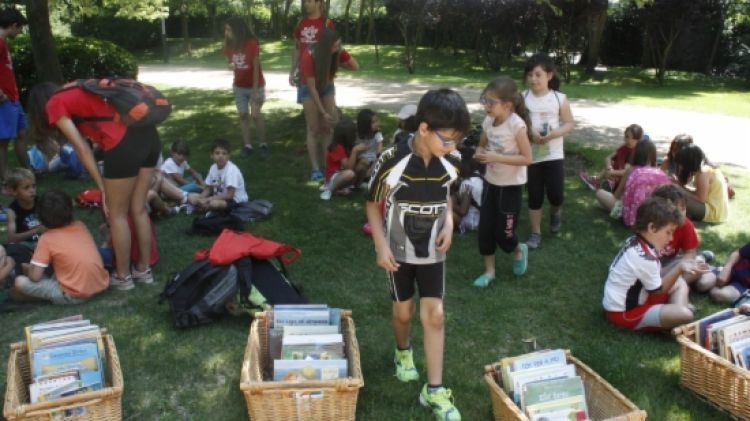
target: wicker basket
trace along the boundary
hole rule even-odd
[[[704,398],[714,405],[741,419],[750,419],[750,372],[733,364],[696,343],[696,337],[697,323],[691,323],[672,330],[680,347],[681,361],[680,384]]]
[[[48,421],[52,419],[107,421],[121,420],[121,404],[123,388],[123,381],[119,359],[114,342],[111,335],[103,335],[107,363],[108,375],[107,383],[111,385],[96,391],[88,392],[48,402],[30,403],[28,387],[31,382],[31,377],[27,347],[25,343],[21,342],[12,344],[7,371],[7,384],[3,415],[9,421]],[[63,417],[62,411],[81,407],[85,408],[85,413],[71,418]]]
[[[591,419],[597,421],[640,421],[646,419],[647,413],[637,407],[621,393],[585,364],[571,355],[568,350],[566,354],[568,362],[575,365],[577,374],[581,377],[585,387],[587,404]],[[498,384],[495,369],[498,363],[485,366],[484,378],[488,387],[492,403],[494,419],[501,421],[529,421],[529,419]]]
[[[240,378],[240,387],[245,397],[250,418],[254,421],[299,420],[311,421],[354,420],[359,389],[364,386],[360,362],[359,348],[355,333],[355,327],[349,310],[342,310],[341,315],[342,321],[341,325],[345,346],[345,353],[348,360],[348,378],[335,380],[298,382],[284,381],[263,381],[263,374],[270,366],[268,343],[268,329],[272,316],[272,312],[258,313],[251,325]]]

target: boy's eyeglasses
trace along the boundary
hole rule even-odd
[[[434,130],[435,135],[437,136],[444,146],[455,146],[457,143],[457,141],[449,139],[440,134],[437,130]]]
[[[484,106],[494,107],[496,105],[501,103],[503,101],[489,98],[485,97],[487,96],[482,95],[481,97],[480,95],[479,103]]]

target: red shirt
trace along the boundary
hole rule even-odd
[[[19,95],[15,77],[9,48],[5,39],[0,37],[0,90],[3,91],[10,101],[19,101]]]
[[[660,259],[667,259],[676,256],[681,251],[697,249],[700,244],[700,242],[693,223],[688,217],[684,217],[684,223],[681,225],[674,231],[672,240],[664,249],[660,251]]]
[[[330,181],[332,175],[341,170],[343,164],[343,160],[348,158],[345,148],[342,145],[338,144],[333,147],[333,149],[328,151],[326,155],[326,161],[325,176],[326,182]]]
[[[629,163],[629,159],[631,154],[634,150],[623,144],[616,150],[612,165],[613,169],[618,170],[624,169],[626,164]]]
[[[249,88],[253,88],[253,70],[254,72],[253,61],[257,56],[259,60],[259,44],[256,38],[248,38],[244,44],[244,48],[237,50],[229,48],[224,48],[224,54],[234,65],[234,80],[233,85],[238,87]],[[261,66],[259,61],[259,68],[258,87],[265,87],[265,82]]]
[[[301,79],[303,85],[306,84],[307,79],[311,78],[315,78],[315,66],[314,59],[310,51],[307,48],[301,55],[299,63]],[[339,55],[339,64],[348,62],[351,58],[351,56],[347,51],[342,49]]]
[[[125,135],[127,128],[124,124],[112,121],[75,122],[75,118],[98,117],[113,117],[116,112],[100,97],[77,88],[65,89],[54,94],[47,103],[46,107],[49,125],[55,125],[60,118],[66,116],[72,119],[82,134],[107,151],[115,147]]]
[[[293,31],[293,36],[300,46],[300,56],[303,50],[309,46],[318,42],[325,22],[327,28],[334,29],[333,21],[322,16],[318,17],[320,18],[312,19],[306,17],[300,21]]]

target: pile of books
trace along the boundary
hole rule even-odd
[[[99,326],[93,324],[79,315],[27,326],[25,332],[32,381],[29,386],[30,403],[50,401],[57,399],[103,388],[105,383],[105,361],[104,346]]]
[[[496,369],[502,387],[506,393],[531,421],[548,420],[546,421],[565,420],[585,421],[589,419],[589,412],[587,407],[583,380],[578,376],[574,365],[567,362],[565,351],[560,349],[555,350],[545,350],[502,359]]]
[[[750,369],[750,315],[736,315],[733,309],[726,309],[697,321],[696,336],[696,342],[704,348],[719,355],[734,364],[745,369]]]
[[[330,308],[322,304],[311,304],[309,305],[275,305],[273,311],[273,323],[269,331],[269,350],[270,358],[273,362],[273,381],[331,380],[348,377],[348,363],[345,353],[343,336],[341,330],[341,310],[337,308]]]

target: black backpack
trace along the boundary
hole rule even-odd
[[[235,262],[237,268],[241,286],[249,286],[249,288],[238,288],[238,296],[235,303],[233,314],[247,313],[251,315],[258,311],[266,311],[271,310],[273,305],[280,304],[304,304],[309,303],[298,287],[290,281],[284,264],[280,259],[276,257],[276,264],[269,260],[246,257]]]
[[[242,231],[244,227],[243,221],[236,216],[225,212],[218,212],[208,216],[196,217],[193,221],[189,234],[210,235],[219,235],[225,228],[237,231]]]
[[[239,282],[237,269],[234,265],[222,266],[212,266],[208,260],[194,262],[173,277],[160,295],[159,304],[168,301],[173,319],[176,327],[181,328],[191,327],[212,322],[226,313],[225,304],[236,296]]]
[[[172,108],[171,103],[162,93],[152,86],[143,84],[131,79],[116,79],[79,79],[66,85],[65,88],[77,87],[103,98],[116,112],[115,117],[90,117],[76,118],[75,121],[113,121],[120,122],[128,126],[138,127],[153,126],[163,121],[170,115]]]

